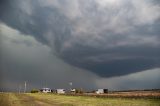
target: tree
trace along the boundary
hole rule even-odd
[[[33,89],[32,88],[31,93],[38,93],[40,91],[37,89]]]

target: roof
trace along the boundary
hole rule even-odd
[[[48,90],[52,90],[49,88],[42,88],[43,91],[43,89]]]

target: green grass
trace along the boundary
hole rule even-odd
[[[0,106],[38,106],[36,105],[41,106],[160,106],[160,99],[139,99],[115,98],[97,98],[93,97],[75,96],[57,95],[53,94],[45,94],[37,93],[33,94],[29,93],[25,94],[7,93],[0,93]]]

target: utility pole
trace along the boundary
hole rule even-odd
[[[72,90],[72,87],[73,83],[71,82],[68,84],[71,86],[70,90]]]
[[[17,92],[21,93],[21,85],[19,85],[19,91]]]
[[[27,85],[25,80],[24,87],[24,93],[26,93],[26,87]]]

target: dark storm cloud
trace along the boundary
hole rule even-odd
[[[130,47],[123,48],[123,47],[112,49],[104,50],[104,51],[97,49],[86,49],[86,48],[82,50],[75,49],[68,52],[64,52],[65,56],[63,57],[66,61],[69,60],[70,64],[72,64],[75,66],[87,69],[99,74],[104,77],[117,76],[137,72],[142,70],[151,69],[155,67],[159,67],[160,66],[159,62],[160,60],[159,56],[160,52],[160,50],[157,46],[157,48],[146,47],[144,46],[142,47],[134,47],[130,48]],[[77,48],[79,47],[77,46],[76,46]]]
[[[160,70],[158,69],[154,69],[150,70],[146,70],[141,72],[135,73],[132,74],[119,77],[108,78],[98,79],[97,82],[98,85],[104,88],[107,87],[107,88],[116,90],[123,89],[142,89],[146,88],[149,89],[158,88],[160,87],[158,82],[156,81],[160,80],[160,78],[158,77],[160,73]],[[156,82],[158,83],[155,83]]]
[[[11,26],[19,30],[23,33],[27,34],[31,34],[37,38],[39,40],[44,43],[48,43],[47,42],[45,38],[45,32],[46,34],[48,30],[46,29],[51,29],[53,33],[51,34],[58,36],[55,36],[56,38],[55,42],[59,44],[56,45],[59,46],[60,45],[59,40],[64,40],[59,36],[64,36],[64,34],[68,34],[69,32],[68,27],[67,29],[68,24],[66,20],[64,15],[59,12],[56,8],[52,8],[52,9],[48,7],[41,8],[39,5],[40,4],[36,1],[28,1],[23,3],[22,1],[18,0],[6,0],[5,2],[1,4],[2,6],[0,7],[1,9],[1,20],[10,26]],[[52,20],[54,20],[53,22],[49,22],[52,21],[47,18],[51,18],[47,16],[51,16]],[[26,8],[22,6],[26,5]],[[46,21],[49,20],[48,22]],[[31,3],[33,4],[30,4]]]
[[[159,42],[160,38],[160,34],[159,30],[160,26],[160,5],[158,1],[154,0],[152,2],[148,0],[129,0],[118,0],[120,1],[112,0],[88,0],[90,1],[82,0],[56,0],[52,1],[48,0],[30,0],[26,1],[18,0],[5,0],[0,5],[0,20],[10,26],[22,32],[23,33],[33,35],[37,40],[46,44],[53,49],[52,51],[60,58],[65,61],[65,62],[82,69],[86,69],[99,75],[104,77],[108,77],[124,75],[148,69],[151,69],[156,67],[160,67],[160,44]]]
[[[1,57],[1,76],[2,74],[1,80],[2,82],[0,87],[0,91],[8,90],[17,91],[17,90],[20,85],[24,87],[24,81],[27,81],[27,86],[28,90],[35,88],[40,89],[38,88],[49,86],[47,87],[54,88],[69,88],[69,82],[73,82],[73,86],[79,88],[81,87],[89,89],[91,88],[95,88],[96,86],[94,83],[94,78],[98,77],[92,73],[74,67],[67,64],[60,59],[53,55],[51,51],[51,48],[37,41],[34,37],[29,35],[25,35],[21,33],[17,30],[10,27],[2,23],[0,23],[0,28],[1,34],[2,44],[0,49],[2,50]],[[88,85],[88,83],[92,83],[92,85]],[[90,76],[92,77],[87,77]],[[83,77],[84,79],[81,78]]]

